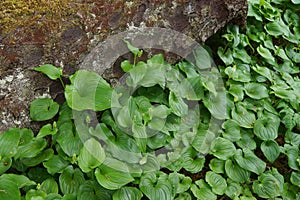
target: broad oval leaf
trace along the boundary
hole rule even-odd
[[[47,194],[44,192],[40,190],[38,190],[30,189],[30,190],[26,192],[26,194],[25,199],[28,200],[44,200],[46,198]]]
[[[49,178],[47,179],[41,183],[39,190],[41,190],[48,194],[53,193],[58,194],[58,185],[56,181],[52,178]]]
[[[272,163],[277,159],[280,154],[280,148],[277,142],[273,141],[274,140],[270,140],[268,141],[264,141],[261,145],[261,149],[264,155],[267,159],[269,161]]]
[[[293,185],[300,187],[300,172],[292,172],[291,175],[290,180]]]
[[[4,174],[0,176],[0,182],[2,182],[4,180],[8,180],[17,185],[17,187],[21,189],[22,188],[26,186],[30,186],[35,185],[37,184],[33,181],[32,181],[27,177],[23,175],[15,174]]]
[[[215,194],[222,195],[225,193],[227,186],[226,180],[220,175],[214,172],[210,171],[206,173],[205,179],[207,183],[211,186],[212,190]]]
[[[72,166],[68,166],[62,173],[59,177],[59,183],[60,189],[63,194],[76,194],[78,191],[79,187],[85,180],[84,175],[78,168],[74,169],[73,168]]]
[[[65,160],[60,156],[59,155],[55,155],[53,156],[48,160],[44,162],[43,163],[44,166],[47,170],[49,174],[53,174],[61,172],[69,165],[69,162]]]
[[[54,135],[56,134],[58,130],[56,126],[56,122],[54,122],[52,126],[52,124],[47,124],[42,127],[39,131],[38,136],[37,134],[37,138],[41,138],[46,136],[49,135]]]
[[[65,89],[65,94],[66,100],[69,106],[70,107],[75,110],[87,110],[89,109],[97,111],[101,111],[111,107],[111,99],[113,90],[110,86],[102,77],[95,73],[84,70],[80,70],[70,77],[71,85],[67,85]]]
[[[225,166],[225,170],[228,177],[232,180],[238,183],[240,183],[247,182],[250,178],[250,172],[242,168],[237,164],[235,164],[235,162],[229,159],[229,160],[226,161]]]
[[[266,163],[264,162],[254,154],[251,150],[247,149],[243,149],[243,152],[239,149],[234,157],[239,166],[242,167],[242,168],[255,173],[259,175],[260,174],[264,172],[266,168]]]
[[[81,184],[78,190],[77,197],[78,200],[101,200],[110,200],[112,199],[112,195],[114,191],[108,190],[99,185],[96,181],[88,180]]]
[[[15,159],[22,158],[33,158],[42,152],[43,149],[47,146],[47,142],[44,138],[40,138],[38,139],[34,138],[33,140],[28,143],[24,144],[25,145],[20,145],[17,150],[18,151],[14,157]]]
[[[172,186],[170,182],[167,177],[167,175],[162,172],[151,172],[142,176],[141,179],[139,186],[140,190],[151,200],[155,200],[159,199],[170,200],[173,198],[172,195]]]
[[[175,93],[171,92],[170,91],[169,100],[170,108],[171,108],[173,113],[178,116],[181,117],[187,114],[188,112],[188,105],[184,102],[182,98],[176,95]]]
[[[43,64],[45,65],[41,65],[41,66],[33,69],[36,71],[41,72],[48,76],[50,79],[55,80],[61,77],[62,73],[62,69],[58,67],[56,67],[50,64]]]
[[[51,119],[58,113],[59,108],[59,104],[55,102],[50,98],[41,98],[33,101],[30,106],[30,117],[35,121],[43,121]]]
[[[268,90],[264,85],[257,83],[248,83],[244,86],[246,94],[250,97],[254,99],[260,99],[265,98],[269,96],[268,94]]]
[[[238,123],[235,120],[229,119],[222,124],[222,128],[226,130],[223,133],[222,131],[222,136],[226,139],[227,139],[233,142],[239,141],[241,138],[240,127]]]
[[[176,193],[179,194],[183,193],[189,190],[190,187],[192,183],[192,179],[191,178],[186,176],[182,174],[176,173],[178,172],[174,172],[170,174],[169,175],[169,179],[171,183],[172,183],[174,188],[176,188]]]
[[[212,171],[216,173],[224,173],[224,170],[225,162],[226,161],[222,160],[216,158],[214,158],[210,160],[209,166]]]
[[[192,184],[191,189],[192,192],[195,197],[200,200],[215,200],[217,199],[217,195],[212,192],[211,189],[207,183],[205,183],[203,179],[196,181],[195,184]]]
[[[71,157],[75,154],[76,155],[78,155],[81,148],[83,144],[82,143],[81,139],[72,122],[65,122],[58,127],[59,131],[58,131],[56,140],[62,149],[64,153]]]
[[[281,192],[283,187],[281,182],[274,176],[270,173],[264,173],[258,177],[258,180],[254,181],[252,188],[254,193],[256,193],[259,197],[266,198],[274,198],[280,196]]]
[[[122,187],[113,194],[113,200],[139,200],[141,199],[143,195],[141,191],[136,188],[132,187]]]
[[[236,104],[234,108],[233,108],[231,113],[232,117],[241,127],[248,128],[252,128],[256,120],[255,114],[253,112],[249,111],[241,104]]]
[[[229,179],[227,180],[228,184],[228,185],[226,189],[225,193],[229,198],[234,199],[238,197],[242,192],[242,188],[243,189],[241,185]]]
[[[17,184],[10,180],[4,179],[0,181],[0,199],[6,199],[17,200],[21,200],[21,195],[18,187]]]
[[[9,170],[12,164],[12,158],[10,157],[2,157],[0,161],[0,175],[3,174],[8,170]]]
[[[110,190],[114,190],[118,189],[127,184],[133,181],[134,179],[131,175],[128,168],[126,164],[120,161],[110,158],[106,158],[105,162],[100,166],[96,169],[95,174],[96,178],[100,185],[101,185],[105,188]]]
[[[226,160],[235,154],[236,149],[233,143],[225,138],[219,137],[212,142],[211,147],[210,153],[217,157],[218,158],[224,160]]]
[[[37,166],[39,164],[46,160],[50,159],[54,154],[54,150],[50,148],[45,150],[44,150],[39,153],[39,154],[32,158],[23,158],[19,160],[25,165],[29,167]]]
[[[85,142],[81,150],[80,151],[78,158],[78,164],[82,171],[86,173],[99,166],[104,162],[105,158],[105,152],[100,143],[93,138],[91,138]]]
[[[257,47],[257,51],[265,60],[266,58],[266,60],[269,64],[273,64],[275,63],[275,59],[269,49],[266,48],[261,45]]]
[[[20,134],[21,131],[30,131],[31,133],[31,130],[26,129],[12,128],[7,131],[3,133],[0,134],[0,154],[3,158],[5,156],[9,157],[13,157],[16,153],[17,151],[17,147],[19,143],[20,137],[21,137]]]
[[[280,118],[272,114],[268,114],[268,116],[264,116],[260,118],[255,121],[253,131],[256,136],[263,140],[273,140],[277,138],[278,134],[278,130],[280,123]]]

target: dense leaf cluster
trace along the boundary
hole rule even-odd
[[[70,84],[65,86],[66,103],[59,105],[50,98],[37,99],[30,105],[30,116],[34,121],[48,121],[36,135],[29,129],[12,128],[0,135],[0,199],[60,199],[67,200],[78,199],[137,200],[141,199],[162,200],[216,199],[222,197],[245,200],[258,199],[300,199],[300,160],[299,156],[300,134],[300,67],[300,26],[299,1],[275,0],[271,2],[264,0],[249,0],[249,16],[246,30],[240,30],[238,26],[228,26],[227,31],[223,36],[217,53],[223,62],[218,69],[212,66],[208,53],[202,48],[197,48],[192,54],[191,62],[184,61],[172,66],[164,60],[162,55],[156,55],[144,62],[135,62],[143,52],[126,42],[128,48],[134,55],[134,63],[125,60],[120,66],[126,73],[118,87],[113,88],[101,77],[95,73],[83,70],[78,71],[70,77]],[[58,79],[62,82],[62,70],[51,65],[44,65],[34,70],[44,73],[52,80]]]

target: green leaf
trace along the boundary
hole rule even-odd
[[[298,47],[294,47],[296,46],[290,44],[288,45],[287,45],[285,49],[286,49],[286,53],[290,59],[291,58],[294,62],[299,63],[300,63],[300,55],[299,50],[300,48]]]
[[[42,127],[39,131],[37,136],[36,137],[36,138],[40,138],[44,137],[48,135],[54,135],[56,134],[58,130],[56,126],[56,122],[54,122],[52,126],[52,124],[47,124]]]
[[[10,157],[2,157],[0,161],[0,175],[4,173],[8,170],[9,170],[12,164],[12,158]]]
[[[278,129],[280,124],[280,120],[277,116],[272,114],[268,114],[268,115],[262,117],[256,120],[254,124],[253,131],[256,136],[263,140],[273,140],[277,138],[278,134]]]
[[[251,150],[247,149],[243,149],[243,152],[239,149],[234,157],[239,166],[242,167],[242,168],[255,173],[259,175],[260,174],[264,172],[266,168],[266,163],[264,162],[254,154]]]
[[[46,198],[47,194],[44,192],[40,190],[36,190],[32,189],[30,190],[26,193],[25,200],[43,200]]]
[[[157,55],[158,56],[153,56],[153,58],[158,57],[157,61],[158,59],[159,61],[160,62],[155,61],[151,62],[150,61],[152,58],[147,61],[147,69],[145,75],[139,84],[144,87],[151,87],[157,85],[158,85],[163,88],[165,87],[166,71],[167,67],[162,63],[161,59],[162,58],[163,59],[161,56]]]
[[[222,195],[225,193],[227,186],[226,180],[220,175],[214,172],[210,171],[206,173],[205,179],[208,184],[212,187],[212,190],[215,194]]]
[[[261,149],[264,155],[267,159],[269,161],[272,163],[277,159],[280,154],[280,150],[279,146],[276,141],[271,140],[269,141],[264,141],[261,145]]]
[[[250,178],[250,172],[244,169],[237,164],[233,161],[229,159],[229,160],[226,161],[225,166],[225,170],[228,177],[232,180],[238,183],[242,183],[247,182]]]
[[[135,88],[140,85],[140,83],[143,79],[145,76],[147,72],[147,67],[148,67],[146,63],[140,62],[136,65],[136,66],[129,71],[130,76],[126,78],[126,81],[127,85],[133,88]]]
[[[134,179],[131,175],[128,168],[126,164],[120,161],[110,158],[106,158],[105,162],[99,167],[96,169],[95,174],[96,178],[100,185],[101,185],[105,188],[110,190],[114,190],[118,189],[127,184],[133,181]]]
[[[102,200],[111,200],[112,198],[112,193],[115,191],[108,190],[100,186],[96,181],[89,180],[80,185],[77,195],[77,199],[80,200]]]
[[[237,101],[242,101],[244,97],[243,87],[242,85],[232,84],[231,84],[228,92],[232,95],[233,95],[235,103]]]
[[[192,183],[192,179],[191,178],[186,176],[182,174],[176,173],[178,172],[174,172],[170,174],[169,175],[169,179],[171,182],[173,186],[173,187],[177,188],[176,191],[177,194],[180,194],[185,192],[188,191]]]
[[[17,151],[17,147],[19,143],[20,137],[20,132],[24,131],[28,131],[30,132],[32,131],[28,129],[10,128],[9,130],[5,132],[0,134],[0,155],[3,157],[12,157],[15,155]]]
[[[43,121],[51,119],[58,113],[59,108],[59,104],[55,102],[50,98],[41,98],[33,101],[30,106],[30,117],[35,121]]]
[[[255,114],[253,112],[249,111],[245,108],[243,104],[238,103],[238,104],[234,105],[236,106],[232,109],[231,116],[232,114],[232,119],[236,121],[241,127],[248,128],[252,128],[256,120]]]
[[[233,58],[231,49],[227,49],[226,52],[224,52],[224,48],[223,47],[219,47],[217,52],[219,57],[220,57],[227,67],[228,66],[232,64],[234,60]]]
[[[97,111],[101,111],[111,107],[111,99],[113,90],[110,86],[102,77],[95,73],[84,70],[80,70],[70,77],[71,85],[67,85],[65,89],[65,97],[68,104],[72,109],[77,110],[85,110],[89,109]]]
[[[34,138],[33,140],[28,143],[23,144],[25,145],[20,145],[17,150],[17,152],[14,157],[15,159],[22,158],[33,158],[38,155],[38,154],[42,152],[43,149],[47,146],[47,142],[46,140],[42,138],[38,139]]]
[[[225,132],[222,133],[222,135],[224,138],[229,140],[233,142],[239,141],[241,138],[240,128],[238,123],[235,121],[231,119],[230,119],[226,121],[225,121],[222,126],[223,129],[225,129]]]
[[[73,168],[72,166],[67,166],[69,167],[65,168],[61,175],[59,177],[59,183],[60,189],[63,194],[72,194],[72,193],[76,194],[78,191],[79,187],[85,180],[84,175],[78,168],[74,169]]]
[[[235,154],[236,149],[233,143],[230,141],[224,138],[218,137],[212,142],[211,147],[210,154],[212,154],[216,157],[222,160],[226,160],[231,157]]]
[[[21,195],[18,187],[17,184],[12,181],[7,179],[4,179],[0,181],[0,199],[11,200],[21,200]]]
[[[194,60],[195,58],[195,63],[194,63],[197,68],[202,69],[207,69],[212,67],[211,58],[209,54],[203,47],[199,46],[196,46],[198,47],[194,49],[192,53]]]
[[[244,62],[242,63],[249,64],[251,63],[251,57],[250,57],[245,49],[234,48],[233,51],[233,57],[242,61]]]
[[[209,167],[213,172],[218,173],[224,173],[224,170],[225,162],[226,161],[222,160],[216,158],[214,158],[210,160]]]
[[[29,167],[37,166],[39,164],[46,160],[50,159],[54,154],[54,150],[50,148],[45,150],[44,150],[39,153],[39,154],[32,158],[21,158],[20,161],[25,165]]]
[[[260,99],[265,98],[269,96],[268,94],[268,90],[264,85],[257,83],[248,83],[244,86],[246,94],[250,97],[254,99]]]
[[[61,172],[69,165],[69,162],[65,160],[60,156],[59,155],[55,155],[53,156],[48,160],[44,162],[43,163],[44,167],[48,169],[47,170],[49,174],[53,174]]]
[[[276,177],[273,174],[269,173],[264,173],[258,177],[258,180],[254,181],[252,188],[253,188],[253,192],[257,194],[259,197],[266,198],[274,198],[280,196],[281,192],[283,189],[283,183]]]
[[[264,27],[268,34],[273,36],[277,37],[281,35],[287,35],[285,36],[289,35],[290,31],[289,28],[284,22],[281,18],[280,18],[276,20],[268,23]]]
[[[239,184],[235,182],[230,180],[229,178],[227,182],[228,184],[228,185],[226,189],[225,193],[229,198],[234,199],[236,198],[241,194],[242,190],[242,186]]]
[[[62,198],[60,194],[52,193],[51,193],[47,195],[45,199],[46,200],[61,200]]]
[[[259,74],[265,77],[270,81],[273,81],[274,72],[269,69],[270,68],[260,66],[258,65],[254,66],[252,66],[253,70]]]
[[[249,65],[245,64],[238,64],[240,65],[235,65],[232,67],[227,67],[225,70],[225,72],[229,77],[230,78],[236,81],[243,82],[249,82],[251,79],[250,69]]]
[[[93,138],[87,140],[84,144],[80,151],[78,158],[78,164],[82,171],[86,173],[99,166],[104,162],[105,158],[105,152],[100,143]]]
[[[35,71],[41,72],[48,76],[50,79],[55,80],[61,78],[62,74],[62,69],[58,67],[56,67],[50,64],[44,64],[37,68],[34,68]]]
[[[197,134],[196,134],[194,139],[192,143],[192,147],[196,149],[196,150],[202,154],[206,154],[209,153],[212,141],[216,138],[215,134],[212,132],[208,130],[209,131],[203,130],[199,130]]]
[[[297,146],[293,146],[286,144],[285,143],[283,150],[284,148],[284,154],[286,154],[288,158],[288,164],[291,169],[298,170],[300,169],[300,164],[298,160],[299,158],[299,147]]]
[[[195,197],[200,200],[216,200],[217,198],[217,197],[211,190],[211,189],[208,184],[205,183],[203,179],[196,181],[195,184],[192,184],[191,189],[192,192]]]
[[[139,53],[140,55],[140,50],[132,45],[131,45],[129,41],[123,40],[126,44],[128,49],[131,51],[129,52],[132,52],[136,57]]]
[[[257,50],[260,55],[265,59],[266,59],[266,60],[269,64],[273,64],[275,63],[275,59],[269,49],[266,48],[261,45],[257,47]]]
[[[0,182],[5,181],[3,180],[8,180],[17,185],[17,187],[21,189],[22,188],[26,186],[30,186],[35,185],[37,184],[35,182],[30,180],[30,179],[23,175],[13,174],[4,174],[0,176]]]
[[[135,124],[132,125],[132,129],[134,140],[135,138],[136,143],[139,148],[143,153],[146,152],[147,138],[148,137],[147,134],[146,127],[145,125],[141,125],[133,123]]]
[[[58,131],[56,140],[64,152],[65,153],[70,157],[72,157],[74,154],[77,155],[79,154],[79,151],[83,145],[81,139],[72,122],[67,122],[69,123],[65,123],[60,126],[59,127],[59,131]]]
[[[113,200],[139,200],[141,199],[143,195],[141,191],[140,192],[137,188],[131,187],[122,187],[113,194]]]
[[[180,96],[187,99],[188,100],[201,100],[204,96],[204,94],[202,82],[200,77],[198,76],[196,77],[192,77],[183,79],[180,83],[179,88]]]
[[[290,179],[291,183],[295,185],[296,186],[300,187],[300,172],[292,172]]]
[[[173,113],[180,117],[181,117],[187,114],[188,112],[188,106],[183,100],[183,99],[172,92],[170,92],[169,96],[169,100],[170,108],[171,108]]]
[[[133,65],[129,62],[131,61],[125,60],[121,63],[121,67],[124,72],[128,72],[129,71],[133,68]]]
[[[49,178],[47,179],[41,183],[39,190],[40,190],[48,194],[53,193],[58,194],[58,185],[56,181],[52,178]]]
[[[222,91],[218,91],[216,95],[210,93],[208,97],[204,99],[204,104],[206,108],[210,111],[211,115],[217,119],[223,120],[229,118],[227,110],[227,106],[228,100],[225,93]]]
[[[201,156],[198,155],[196,151],[192,147],[188,147],[182,154],[181,156],[182,162],[183,160],[182,167],[189,172],[193,173],[197,173],[201,171],[203,169],[205,161],[205,158]]]
[[[142,176],[140,182],[139,187],[142,192],[151,200],[162,199],[166,200],[170,200],[173,198],[172,195],[172,186],[169,180],[168,179],[167,175],[162,172],[151,172]]]

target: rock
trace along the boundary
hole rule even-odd
[[[230,22],[241,24],[245,24],[247,9],[247,0],[178,0],[174,1],[168,0],[137,0],[127,1],[121,0],[107,1],[88,0],[71,14],[60,16],[59,21],[55,26],[41,26],[41,21],[48,18],[43,16],[34,24],[17,26],[7,32],[0,27],[0,133],[11,127],[30,127],[37,131],[39,124],[32,122],[29,117],[29,105],[35,98],[43,96],[50,96],[60,102],[63,98],[62,89],[58,82],[51,81],[45,76],[32,70],[42,64],[49,63],[63,67],[65,75],[70,75],[80,68],[85,67],[81,63],[87,62],[86,55],[98,44],[97,49],[101,52],[101,45],[109,37],[127,30],[131,27],[159,27],[172,29],[203,43],[216,32]],[[109,79],[120,77],[120,72],[109,65],[99,73]],[[169,58],[176,61],[177,57],[172,54]]]

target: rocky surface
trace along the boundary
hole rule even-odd
[[[125,31],[130,27],[156,27],[169,28],[177,31],[189,36],[199,42],[204,43],[206,39],[230,22],[244,25],[247,12],[247,0],[178,0],[174,1],[166,0],[138,0],[126,1],[122,0],[108,1],[86,0],[82,10],[78,10],[72,15],[65,16],[55,28],[47,26],[19,26],[7,32],[0,28],[0,133],[11,127],[30,127],[36,130],[39,125],[31,121],[29,117],[29,106],[31,101],[38,97],[42,97],[50,96],[60,103],[63,97],[61,84],[49,80],[44,76],[31,69],[45,63],[49,63],[62,67],[66,76],[72,74],[78,69],[88,53],[98,44],[104,41],[110,36]],[[113,73],[119,73],[115,70],[110,70],[108,77],[118,77]]]

